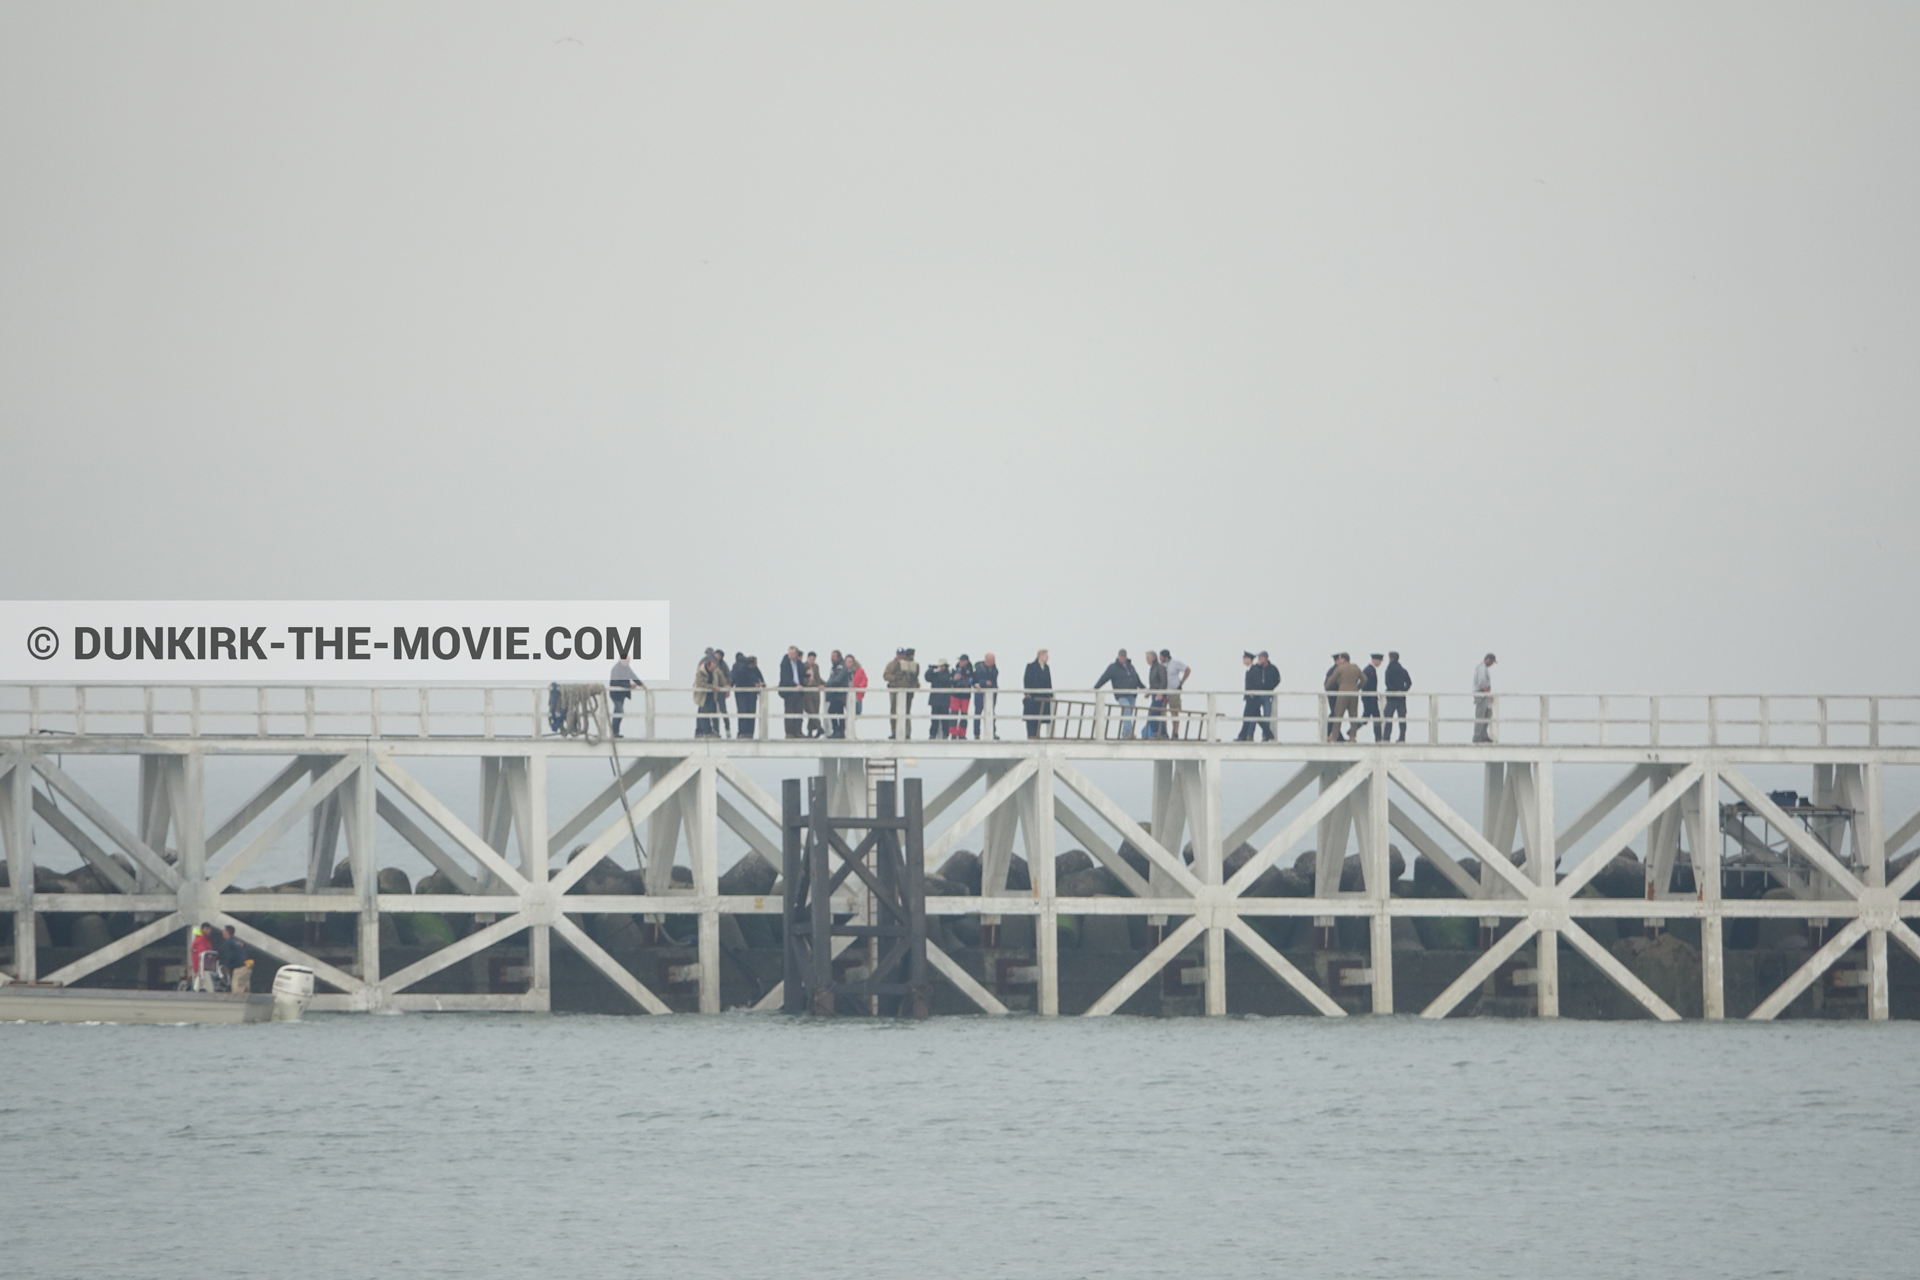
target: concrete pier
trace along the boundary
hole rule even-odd
[[[791,777],[820,776],[838,812],[864,814],[872,777],[939,760],[959,775],[925,800],[928,949],[941,1011],[1068,1013],[1396,1012],[1772,1019],[1785,1013],[1888,1018],[1920,943],[1915,928],[1920,817],[1886,813],[1886,772],[1920,765],[1916,699],[1804,699],[1817,713],[1785,712],[1786,699],[1681,699],[1507,694],[1490,743],[1474,743],[1470,695],[1426,697],[1406,743],[1325,742],[1322,696],[1283,698],[1268,721],[1277,741],[1241,741],[1240,693],[1188,694],[1179,738],[1122,737],[1118,708],[1096,694],[1060,693],[1029,739],[1015,690],[999,700],[1001,740],[887,739],[884,691],[849,740],[785,739],[764,697],[756,737],[695,738],[691,692],[658,689],[629,713],[614,784],[610,744],[546,733],[542,689],[285,689],[0,687],[0,828],[7,859],[8,976],[77,984],[111,973],[144,982],[190,923],[232,924],[260,955],[313,967],[324,987],[315,1009],[553,1009],[557,1003],[661,1012],[780,1007],[777,890],[749,861],[721,866],[720,832],[730,831],[770,869],[780,865],[781,805],[741,764],[776,759]],[[208,761],[251,754],[280,762],[270,781],[228,815],[206,812]],[[419,777],[422,760],[467,760],[480,778],[479,812],[464,817]],[[95,796],[62,765],[78,755],[137,758],[137,795]],[[583,759],[609,771],[598,795],[570,813],[549,805],[549,771]],[[305,834],[305,880],[268,889],[239,884],[268,849]],[[434,868],[417,889],[380,872],[374,847],[384,823]],[[1606,769],[1611,783],[1569,820],[1556,804],[1556,780],[1573,767]],[[1464,763],[1479,775],[1482,814],[1471,821],[1444,799],[1431,771]],[[1133,768],[1151,805],[1133,812],[1086,772]],[[1226,770],[1258,777],[1258,803],[1228,808]],[[962,850],[977,853],[978,886],[939,875]],[[1792,796],[1749,776],[1785,768],[1804,780]],[[80,872],[50,875],[51,852],[68,848]],[[851,891],[836,913],[870,909]],[[924,704],[907,728],[928,732]],[[630,872],[612,863],[643,848]]]

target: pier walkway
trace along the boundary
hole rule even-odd
[[[1157,986],[1165,1011],[1230,1012],[1229,973],[1255,976],[1307,1011],[1448,1014],[1493,993],[1544,1018],[1560,1014],[1561,957],[1571,955],[1651,1017],[1727,1017],[1729,934],[1793,921],[1790,963],[1736,1012],[1768,1020],[1823,991],[1869,1018],[1889,1017],[1889,942],[1920,958],[1920,857],[1920,816],[1887,812],[1888,781],[1920,772],[1920,698],[1502,694],[1478,743],[1472,695],[1411,694],[1406,743],[1327,742],[1324,694],[1279,694],[1259,741],[1241,741],[1243,694],[1186,691],[1175,738],[1140,739],[1109,691],[1058,691],[1028,738],[1018,690],[1004,690],[982,718],[990,737],[930,740],[926,690],[919,691],[902,741],[888,740],[888,690],[873,689],[848,738],[787,737],[777,690],[763,690],[752,736],[698,737],[691,690],[651,689],[630,704],[619,744],[549,732],[545,688],[46,686],[0,686],[0,800],[13,980],[79,983],[164,945],[200,919],[231,925],[259,954],[312,967],[327,989],[316,1008],[550,1009],[555,936],[641,1010],[723,1009],[723,951],[745,921],[781,912],[771,884],[725,892],[722,839],[779,866],[781,805],[747,768],[755,760],[826,779],[836,813],[865,815],[874,778],[938,764],[950,778],[926,799],[925,869],[935,873],[963,847],[978,851],[979,886],[928,898],[927,911],[956,929],[928,951],[936,974],[972,1010],[1062,1013],[1062,949],[1107,917],[1134,921],[1135,952],[1067,1011],[1096,1016],[1120,1011]],[[1686,929],[1698,990],[1656,989],[1630,942]],[[691,954],[672,965],[606,940],[610,921],[687,920]],[[207,813],[207,769],[249,755],[273,760],[272,777],[230,813]],[[435,868],[431,892],[392,892],[375,856],[384,826]],[[522,959],[503,990],[436,991],[436,976],[505,947]],[[478,765],[479,812],[463,816],[420,776],[450,757]],[[243,887],[240,879],[283,840],[305,841],[305,884]],[[95,794],[68,766],[90,756],[132,757],[127,794]],[[593,798],[563,813],[548,802],[555,770],[599,770]],[[460,935],[396,950],[396,921],[459,919]],[[1481,812],[1470,820],[1453,803],[1462,764],[1475,771]],[[1645,884],[1598,893],[1632,848]],[[623,856],[634,865],[615,893],[601,873]],[[351,922],[351,942],[327,951],[331,922]],[[1409,880],[1393,866],[1404,850],[1425,867]],[[743,1003],[778,1009],[778,985]],[[49,873],[54,859],[80,862],[78,873]]]

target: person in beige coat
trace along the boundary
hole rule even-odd
[[[1326,678],[1325,689],[1333,695],[1329,729],[1329,741],[1355,741],[1360,728],[1358,692],[1363,681],[1363,673],[1360,667],[1352,662],[1350,654],[1341,652]],[[1352,719],[1350,731],[1343,736],[1340,723],[1342,719]]]
[[[905,740],[910,737],[910,719],[912,712],[913,690],[920,688],[919,667],[912,648],[899,648],[894,659],[883,667],[883,680],[890,691],[891,709],[890,738]]]
[[[710,650],[697,669],[694,684],[694,696],[700,715],[696,723],[696,737],[712,737],[720,735],[720,713],[724,707],[724,699],[731,686],[726,664]]]

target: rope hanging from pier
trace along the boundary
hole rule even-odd
[[[563,737],[586,737],[588,741],[597,743],[607,731],[605,705],[606,693],[602,685],[587,683],[567,683],[553,686],[551,711],[559,719],[555,730]]]

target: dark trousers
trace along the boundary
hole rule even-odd
[[[800,714],[804,708],[804,695],[797,691],[789,691],[783,690],[780,695],[786,714],[783,724],[785,738],[798,738],[802,736],[802,723]]]
[[[845,708],[847,696],[846,692],[829,691],[826,696],[826,705],[828,720],[829,736],[833,738],[844,738],[846,734]]]
[[[1023,714],[1025,718],[1027,737],[1032,738],[1040,738],[1043,720],[1050,714],[1050,699],[1026,698],[1023,701]]]
[[[1244,699],[1243,724],[1238,741],[1253,741],[1257,727],[1267,741],[1274,741],[1275,735],[1271,722],[1272,708],[1272,699],[1270,695],[1246,695]]]
[[[611,731],[614,736],[620,736],[623,712],[624,706],[630,695],[630,691],[618,690],[611,690],[610,697],[612,706]]]
[[[738,693],[734,695],[737,712],[738,738],[753,738],[756,733],[755,725],[759,695],[755,693]]]
[[[702,714],[696,722],[696,737],[718,736],[720,722],[717,714],[722,708],[722,699],[720,695],[709,693],[703,695],[699,710]]]
[[[929,739],[939,739],[947,736],[947,714],[951,706],[951,695],[939,694],[931,694],[929,698],[930,718]]]
[[[1383,741],[1385,737],[1385,724],[1380,718],[1380,705],[1378,696],[1363,696],[1361,700],[1362,704],[1362,714],[1365,720],[1371,724],[1375,741]]]
[[[1398,740],[1403,743],[1406,739],[1407,700],[1405,696],[1390,696],[1384,698],[1385,706],[1385,717],[1389,720],[1396,718],[1400,720]],[[1383,720],[1381,726],[1381,740],[1391,739],[1392,726]]]

